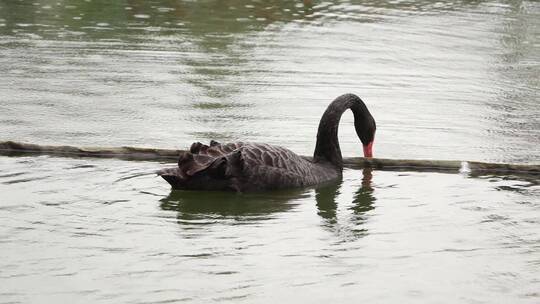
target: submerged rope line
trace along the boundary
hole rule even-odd
[[[41,154],[66,157],[117,158],[128,160],[139,160],[154,161],[177,160],[179,155],[183,150],[164,149],[129,147],[110,147],[112,148],[94,147],[54,146],[23,143],[11,141],[0,142],[0,155],[15,156],[29,154]],[[352,157],[343,159],[344,165],[350,168],[364,168],[368,167],[377,169],[388,170],[444,171],[449,172],[459,172],[463,171],[472,172],[516,173],[540,175],[540,165],[526,165],[464,161],[426,160],[412,160]]]

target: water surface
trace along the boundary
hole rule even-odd
[[[0,0],[0,139],[52,144],[109,146],[130,145],[185,149],[192,141],[227,140],[259,141],[282,144],[302,154],[312,154],[318,121],[327,104],[338,95],[348,92],[356,93],[367,102],[379,124],[375,155],[392,158],[426,158],[529,163],[538,162],[540,153],[540,4],[536,1],[333,1],[182,1],[178,0],[128,1],[12,1]],[[351,126],[352,115],[346,115],[341,132],[343,153],[348,156],[360,155],[361,150]]]
[[[127,145],[186,149],[192,141],[259,141],[283,145],[305,156],[312,153],[319,118],[330,100],[343,93],[354,92],[364,99],[378,122],[374,154],[379,157],[471,160],[538,164],[540,152],[540,3],[536,1],[313,1],[53,0],[0,0],[0,140],[15,140],[43,144],[110,146]],[[538,303],[540,299],[540,188],[537,176],[472,176],[457,174],[345,170],[343,181],[320,188],[247,195],[173,191],[152,172],[166,164],[99,159],[39,157],[0,157],[0,303],[148,303],[207,302],[286,303],[414,302],[431,303]],[[344,156],[359,156],[362,150],[351,125],[353,116],[347,113],[342,120],[340,136]]]
[[[540,189],[538,182],[489,176],[477,178],[456,174],[345,170],[343,181],[322,188],[260,194],[238,194],[172,191],[152,173],[156,163],[101,160],[90,165],[87,159],[65,159],[45,157],[4,158],[0,159],[0,192],[10,194],[3,198],[0,207],[0,239],[3,257],[0,261],[0,303],[64,302],[122,303],[191,302],[234,302],[259,303],[292,302],[367,301],[383,303],[407,302],[470,303],[506,302],[519,303],[537,303],[539,299]]]

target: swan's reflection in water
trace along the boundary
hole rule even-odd
[[[374,190],[372,186],[372,180],[373,176],[371,168],[366,168],[362,170],[363,176],[360,188],[356,192],[354,196],[353,205],[351,208],[354,212],[354,214],[365,220],[365,213],[375,208],[373,205],[376,199],[373,195]]]
[[[367,212],[374,209],[374,203],[376,199],[373,195],[374,190],[372,186],[372,180],[373,176],[371,168],[365,168],[362,172],[362,178],[360,187],[352,194],[352,203],[348,205],[348,209],[353,212],[338,212],[338,197],[346,194],[340,189],[356,189],[355,184],[351,185],[346,182],[340,182],[316,189],[316,198],[318,211],[318,215],[324,219],[322,226],[327,230],[331,231],[339,236],[341,240],[350,240],[365,236],[368,230],[363,225],[368,218]],[[340,198],[340,204],[345,204],[344,200]]]
[[[272,218],[272,214],[274,214],[288,211],[296,205],[298,200],[309,197],[309,193],[305,189],[301,190],[294,190],[269,193],[249,193],[241,194],[225,192],[181,191],[173,191],[165,198],[161,200],[161,208],[164,210],[170,210],[178,212],[179,223],[184,224],[194,220],[225,218],[232,218],[238,221],[260,220]]]
[[[265,193],[248,193],[242,194],[222,192],[184,191],[173,191],[165,198],[161,200],[161,209],[177,212],[178,225],[198,225],[213,224],[221,220],[234,220],[235,224],[271,219],[300,205],[310,203],[314,191],[316,203],[317,213],[323,220],[321,226],[326,230],[335,233],[343,240],[353,239],[366,235],[367,231],[363,226],[368,217],[365,213],[375,208],[373,204],[376,199],[373,195],[372,178],[372,169],[363,169],[361,182],[357,179],[341,181],[310,189],[302,189]],[[352,204],[347,201],[350,197],[352,188]],[[354,170],[352,174],[357,175],[360,171]],[[345,209],[339,213],[339,205]]]

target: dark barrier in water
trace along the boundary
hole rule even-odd
[[[85,157],[108,158],[117,158],[129,160],[166,161],[175,161],[182,150],[159,149],[149,148],[125,147],[115,147],[111,148],[95,147],[51,146],[22,143],[10,141],[0,142],[0,155],[15,156],[29,154],[42,154],[66,157]],[[357,157],[355,158],[344,158],[344,166],[352,168],[361,168],[368,167],[387,170],[408,170],[437,171],[458,172],[463,170],[473,172],[522,173],[540,175],[540,165],[523,165],[511,164],[489,163],[466,161],[417,160],[407,160],[374,158],[370,159]]]

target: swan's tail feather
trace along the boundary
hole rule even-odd
[[[215,141],[211,141],[209,146],[198,142],[192,144],[189,152],[184,152],[179,156],[178,167],[164,169],[158,172],[174,189],[180,189],[197,190],[201,189],[212,190],[240,190],[237,177],[241,175],[242,170],[244,166],[240,150],[237,150],[240,145],[236,144],[232,145],[230,144],[222,145]]]

